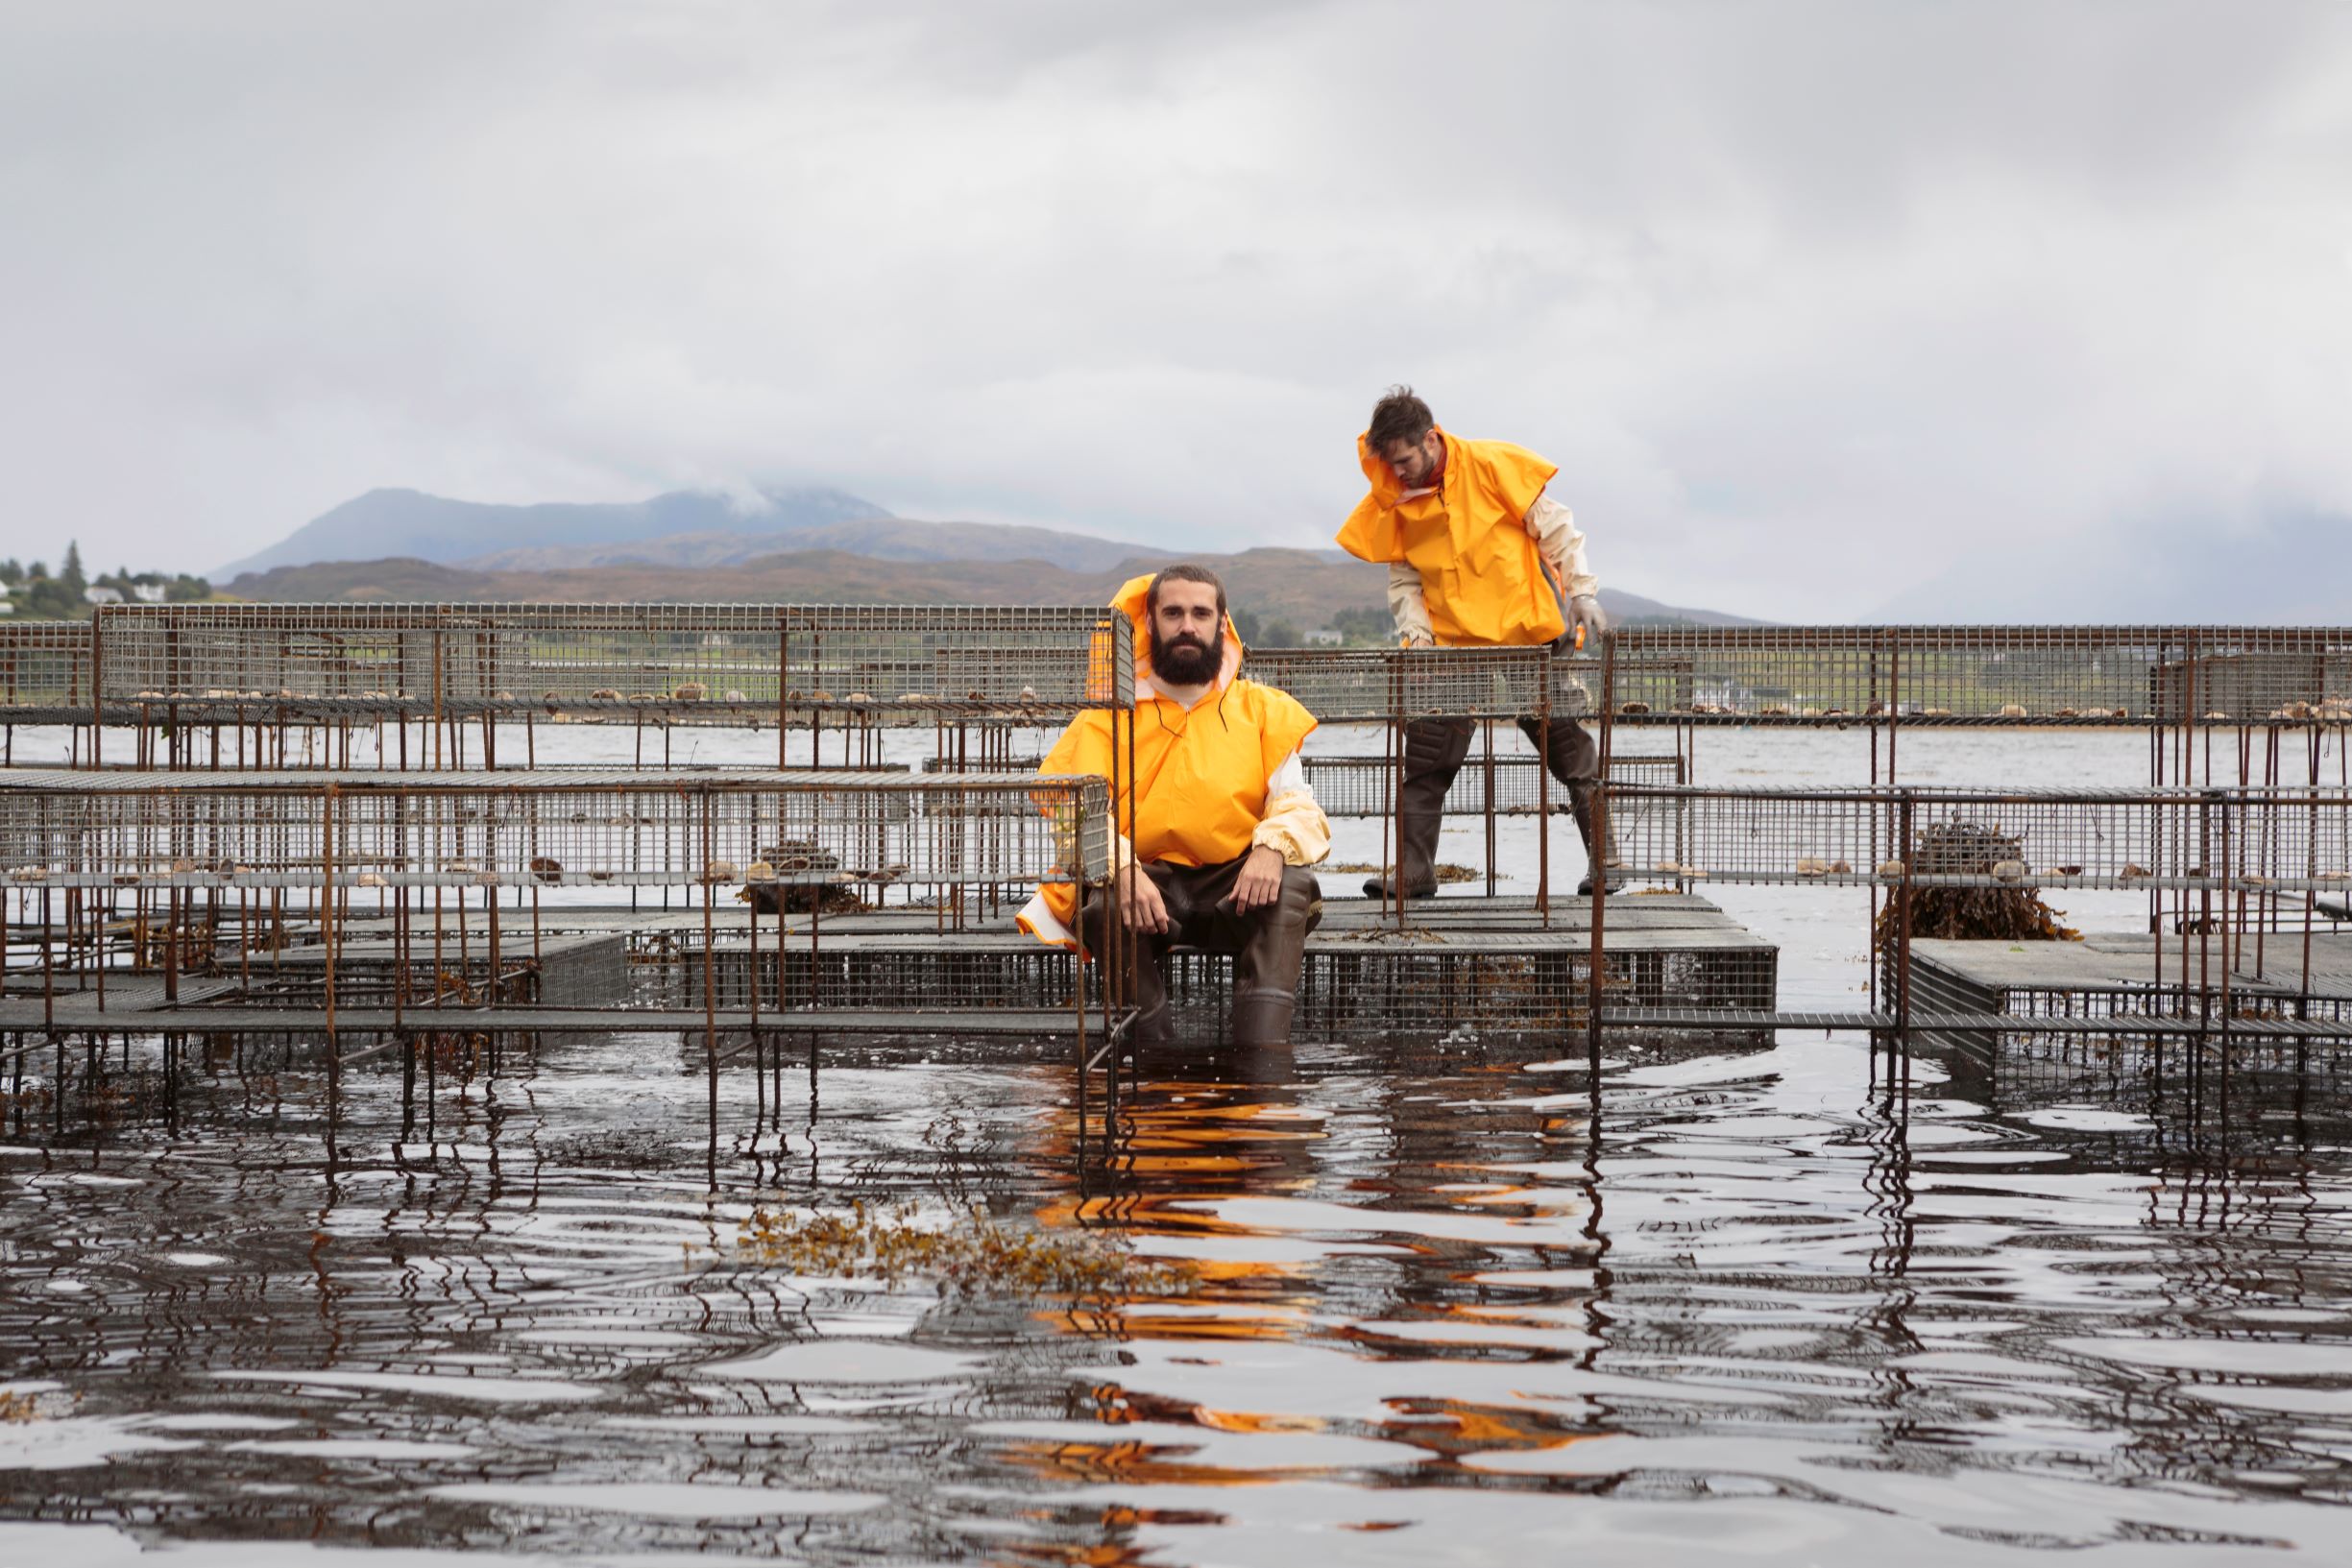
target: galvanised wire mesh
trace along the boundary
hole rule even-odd
[[[1113,610],[1061,607],[704,605],[198,605],[107,607],[95,623],[96,655],[108,702],[316,703],[449,712],[729,706],[765,712],[824,711],[920,722],[935,713],[1006,711],[1065,713],[1109,702],[1131,685],[1132,652],[1128,621]]]
[[[1375,755],[1301,757],[1302,769],[1325,814],[1334,817],[1377,817],[1394,810],[1397,775],[1395,760]],[[1544,795],[1540,759],[1530,754],[1511,753],[1491,757],[1493,809],[1500,814],[1529,814],[1540,811]],[[1449,814],[1484,814],[1489,792],[1489,760],[1476,741],[1447,793],[1443,809]],[[1676,755],[1613,753],[1610,760],[1611,779],[1629,784],[1679,784],[1685,782],[1685,760]],[[1555,811],[1567,808],[1568,790],[1555,780],[1548,788],[1548,804]]]
[[[1618,859],[1630,873],[1687,880],[1893,885],[1908,875],[1913,885],[2345,891],[2352,876],[2352,792],[2332,788],[2166,788],[2080,792],[1940,788],[1753,789],[1615,785],[1609,790],[1611,830]]]
[[[827,1008],[966,1007],[1057,1009],[1072,1005],[1073,955],[1017,932],[984,937],[923,933],[885,935],[829,931],[816,943],[798,933],[751,940],[740,916],[716,929],[707,964],[698,933],[639,950],[631,958],[639,998],[663,1006],[700,1007],[707,994],[718,1007],[763,1005]]]
[[[87,667],[97,665],[108,704],[301,704],[379,711],[683,710],[703,717],[731,709],[867,715],[903,722],[957,712],[1067,713],[1128,689],[1133,656],[1124,618],[1107,609],[956,606],[202,604],[102,607],[92,622],[0,626],[0,702],[26,707],[88,702]],[[1617,719],[1632,722],[2079,724],[2352,722],[2352,629],[2271,628],[1909,626],[1637,628],[1613,634],[1609,695]],[[1541,648],[1254,650],[1247,664],[1251,677],[1290,691],[1328,722],[1538,712],[1546,689],[1554,714],[1592,714],[1604,696],[1601,649],[1556,656]]]
[[[1583,1023],[1589,1001],[1590,945],[1580,933],[1457,935],[1442,943],[1380,937],[1355,943],[1310,938],[1302,962],[1297,1032],[1308,1036],[1483,1029],[1564,1029]],[[1071,1005],[1071,955],[1023,937],[977,939],[828,934],[817,944],[797,933],[752,945],[740,918],[717,929],[709,967],[712,999],[720,1006],[746,1006],[756,984],[762,1004],[843,1007],[955,1005],[1051,1009]],[[1766,943],[1740,946],[1612,946],[1605,956],[1607,1000],[1621,1006],[1769,1012],[1775,993],[1778,953]],[[1170,992],[1190,1038],[1212,1039],[1229,1013],[1233,990],[1230,959],[1182,949],[1166,960]],[[706,970],[697,932],[633,958],[643,999],[667,1006],[701,1006]]]
[[[1304,1031],[1329,1034],[1471,1030],[1544,1031],[1579,1028],[1589,1019],[1591,957],[1588,937],[1565,932],[1540,945],[1522,933],[1486,945],[1465,938],[1444,943],[1311,950],[1302,968],[1298,1025]],[[1778,950],[1759,943],[1738,948],[1610,946],[1604,956],[1603,1009],[1665,1008],[1743,1013],[1772,1009],[1777,986]],[[1217,999],[1215,970],[1206,970],[1201,989],[1212,1005]]]
[[[1903,723],[2137,725],[2194,722],[2352,722],[2352,629],[2010,626],[1635,628],[1614,633],[1609,697],[1615,717],[1632,721],[1843,722],[1898,717]],[[1602,700],[1600,649],[1559,661],[1560,708]]]
[[[2156,930],[2092,934],[2079,941],[2014,943],[1964,939],[1914,940],[1910,946],[1910,981],[1914,1010],[2051,1020],[2159,1020],[2175,1028],[2182,1020],[2244,1026],[2252,1033],[2352,1033],[2352,933],[2305,921],[2300,900],[2285,900],[2243,918],[2160,922]],[[1884,986],[1893,985],[1892,954],[1885,954]]]
[[[1543,647],[1484,647],[1472,648],[1250,650],[1241,671],[1249,680],[1286,691],[1322,722],[1385,721],[1395,717],[1514,715],[1542,712],[1549,656]]]
[[[220,885],[437,885],[932,884],[1013,883],[1107,876],[1110,833],[1107,786],[1101,779],[986,775],[929,780],[907,773],[743,771],[673,780],[638,772],[122,774],[21,769],[0,774],[0,857],[10,886]]]
[[[88,623],[73,621],[12,621],[0,618],[0,708],[54,709],[86,705],[91,698],[90,672],[91,631]]]

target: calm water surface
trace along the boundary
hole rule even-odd
[[[1079,1189],[1067,1071],[1042,1056],[950,1047],[841,1059],[761,1122],[745,1073],[728,1079],[715,1192],[707,1164],[699,1052],[656,1036],[548,1045],[534,1064],[443,1091],[435,1141],[397,1146],[398,1078],[357,1073],[331,1165],[307,1076],[221,1071],[189,1088],[177,1136],[141,1122],[56,1147],[0,1147],[0,1375],[41,1417],[0,1426],[0,1550],[10,1561],[100,1562],[164,1545],[203,1562],[333,1548],[868,1561],[1215,1563],[1764,1560],[1855,1564],[2046,1560],[2066,1548],[2094,1562],[2344,1561],[2352,1553],[2352,1129],[2333,1070],[2239,1092],[2223,1124],[2109,1065],[2037,1059],[1951,1077],[1923,1060],[1907,1115],[1888,1110],[1859,1039],[1786,1036],[1775,1049],[1619,1039],[1593,1082],[1579,1039],[1315,1043],[1275,1058],[1150,1062],[1118,1189]],[[737,1227],[755,1203],[837,1206],[854,1197],[985,1207],[1018,1224],[1104,1227],[1201,1271],[1189,1296],[1077,1303],[795,1277],[736,1257]],[[1782,944],[1784,1003],[1859,1001],[1863,910],[1840,895],[1735,889],[1722,902]],[[2132,783],[2146,752],[2132,736],[1906,737],[1905,773],[1920,779]],[[1868,758],[1857,736],[1709,736],[1700,777],[1855,781]],[[2140,909],[2128,897],[2069,907],[2075,923],[2122,929]],[[1375,830],[1349,825],[1337,857],[1371,855]]]

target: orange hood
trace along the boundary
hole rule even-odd
[[[1133,626],[1133,658],[1136,687],[1130,700],[1139,700],[1148,683],[1156,681],[1151,662],[1152,631],[1148,607],[1149,590],[1154,574],[1145,574],[1128,579],[1115,593],[1109,605],[1127,615]],[[1228,611],[1224,621],[1224,655],[1215,685],[1221,689],[1229,685],[1238,673],[1245,652],[1243,644]]]
[[[1438,494],[1409,497],[1387,462],[1371,450],[1366,433],[1358,436],[1359,464],[1370,487],[1337,535],[1336,543],[1359,559],[1383,563],[1404,563],[1408,554],[1398,509],[1421,510],[1442,507],[1455,555],[1467,551],[1475,535],[1501,516],[1517,522],[1556,473],[1556,468],[1535,453],[1506,443],[1459,439],[1437,426],[1447,455]]]

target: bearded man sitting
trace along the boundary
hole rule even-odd
[[[1230,1039],[1243,1048],[1289,1043],[1305,939],[1321,915],[1319,883],[1307,868],[1329,854],[1329,825],[1305,779],[1298,750],[1317,721],[1289,694],[1237,677],[1243,648],[1229,619],[1223,582],[1205,567],[1184,563],[1127,583],[1111,602],[1137,626],[1133,752],[1128,779],[1111,781],[1132,794],[1134,839],[1114,838],[1115,898],[1088,900],[1082,932],[1072,933],[1078,899],[1068,884],[1044,885],[1021,914],[1022,927],[1048,942],[1079,943],[1086,955],[1104,952],[1112,917],[1131,934],[1128,993],[1138,1010],[1132,1040],[1147,1048],[1170,1039],[1164,959],[1176,943],[1236,959]],[[1113,724],[1125,724],[1126,712],[1092,709],[1074,719],[1041,765],[1044,774],[1112,776]],[[1129,799],[1125,791],[1116,800],[1116,824],[1128,824]]]

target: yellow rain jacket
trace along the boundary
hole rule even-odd
[[[1126,792],[1115,800],[1114,867],[1135,858],[1192,866],[1223,864],[1260,843],[1276,848],[1289,865],[1310,865],[1329,854],[1329,824],[1299,775],[1297,789],[1276,792],[1270,785],[1318,723],[1297,700],[1281,690],[1236,678],[1244,648],[1229,617],[1225,621],[1224,663],[1211,687],[1189,711],[1161,692],[1150,665],[1151,632],[1146,604],[1151,576],[1126,582],[1112,601],[1135,625],[1135,739],[1128,784],[1134,796],[1134,843],[1125,840],[1129,808]],[[1039,767],[1047,775],[1090,774],[1112,780],[1112,724],[1124,725],[1124,712],[1090,709],[1072,721]],[[1049,943],[1074,947],[1077,899],[1071,884],[1044,884],[1018,917],[1022,929]]]
[[[1556,591],[1523,519],[1558,470],[1540,456],[1509,443],[1459,439],[1441,430],[1447,457],[1438,489],[1408,497],[1386,462],[1359,436],[1359,460],[1371,487],[1337,535],[1337,543],[1361,560],[1386,564],[1410,563],[1419,573],[1434,639],[1441,645],[1529,645],[1552,641],[1566,629]]]

